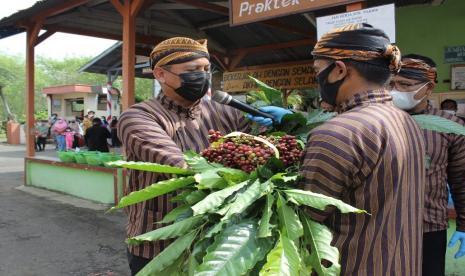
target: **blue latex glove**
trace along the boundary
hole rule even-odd
[[[456,260],[457,259],[461,257],[465,256],[465,232],[456,231],[453,235],[449,243],[448,247],[450,248],[455,246],[458,240],[459,241],[460,239],[460,245],[459,249],[455,255]]]
[[[273,116],[274,117],[276,122],[280,123],[282,119],[283,116],[287,114],[292,114],[292,111],[280,107],[272,106],[267,106],[259,108],[259,110],[267,113]],[[265,118],[260,116],[253,116],[249,114],[247,116],[250,120],[254,121],[260,125],[267,126],[269,126],[273,124],[273,120],[269,118]]]

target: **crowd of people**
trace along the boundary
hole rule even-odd
[[[74,119],[68,120],[59,117],[56,113],[52,114],[49,120],[38,120],[35,125],[36,151],[44,151],[48,140],[54,144],[56,150],[63,151],[75,149],[79,149],[85,147],[92,151],[109,152],[109,146],[114,147],[120,147],[121,144],[117,136],[116,128],[118,123],[117,117],[113,115],[110,124],[104,116],[100,118],[96,117],[94,111],[89,111],[83,118],[76,116]]]
[[[455,258],[465,257],[465,136],[420,129],[411,115],[420,114],[436,115],[465,126],[464,122],[454,115],[458,107],[451,100],[443,101],[441,110],[434,108],[428,100],[437,82],[436,64],[428,57],[414,54],[402,56],[399,48],[391,43],[384,32],[367,24],[353,24],[332,31],[322,36],[313,49],[314,67],[324,109],[337,112],[337,116],[312,131],[308,138],[301,164],[301,185],[304,189],[337,198],[370,214],[343,214],[332,206],[323,210],[307,209],[312,218],[328,226],[333,234],[332,244],[340,251],[341,275],[445,275],[445,263],[448,189],[451,193],[457,214],[457,226],[448,246],[460,245]],[[272,115],[274,119],[250,116],[248,121],[238,110],[211,101],[205,96],[210,87],[211,74],[207,41],[176,36],[157,44],[149,56],[153,73],[163,89],[157,97],[131,107],[121,115],[117,131],[122,142],[126,158],[130,161],[154,162],[173,166],[186,167],[182,152],[189,150],[199,152],[208,147],[208,130],[213,129],[225,133],[236,131],[247,132],[251,130],[251,120],[265,126],[281,121],[283,116],[294,111],[272,106],[261,109]],[[133,237],[161,227],[157,222],[175,207],[166,195],[127,207],[128,220],[127,235]],[[163,241],[128,245],[128,261],[133,276],[169,244]],[[170,176],[148,172],[130,171],[128,192],[136,191]]]

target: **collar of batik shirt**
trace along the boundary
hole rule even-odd
[[[174,101],[166,96],[163,92],[160,92],[156,99],[157,100],[165,107],[169,110],[170,110],[187,119],[194,119],[200,116],[201,112],[200,103],[203,99],[200,100],[192,106],[187,108],[182,106],[178,104]]]
[[[378,90],[374,90],[360,93],[354,95],[339,106],[338,112],[341,113],[348,111],[356,107],[367,105],[375,103],[383,103],[392,104],[392,98],[389,93],[389,92],[383,89]]]

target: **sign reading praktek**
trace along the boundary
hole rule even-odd
[[[261,21],[276,17],[305,12],[308,11],[346,4],[359,1],[361,0],[230,0],[230,22],[231,26],[239,25],[254,22]]]

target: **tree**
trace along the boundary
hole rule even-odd
[[[47,109],[46,100],[41,90],[45,87],[70,84],[105,85],[107,82],[107,77],[101,74],[87,73],[78,73],[79,68],[91,60],[93,57],[67,57],[63,59],[58,59],[38,56],[36,60],[35,77],[35,110],[40,113]],[[16,114],[18,121],[24,121],[25,117],[24,111],[25,76],[25,65],[24,56],[18,55],[11,55],[0,51],[0,84],[3,88],[3,94],[9,103],[12,113]],[[152,97],[152,85],[153,81],[150,79],[136,79],[136,89],[135,93],[138,98],[145,100]],[[114,82],[114,86],[121,90],[121,77]],[[5,112],[0,111],[0,121],[6,121],[6,116]],[[0,109],[4,111],[3,102],[0,102]]]

